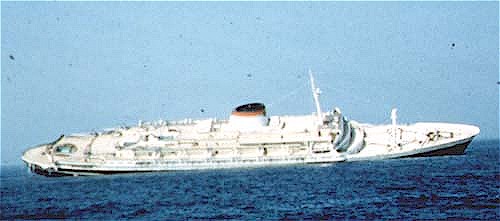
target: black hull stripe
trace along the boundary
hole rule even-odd
[[[469,141],[464,143],[455,145],[444,149],[440,149],[428,152],[420,153],[403,157],[403,158],[416,157],[429,157],[436,156],[455,155],[462,155],[464,154],[466,149],[470,143],[472,141]]]

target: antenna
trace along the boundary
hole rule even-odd
[[[312,72],[310,69],[309,71],[310,80],[311,84],[311,88],[315,104],[316,108],[317,115],[318,121],[318,125],[321,125],[323,120],[322,115],[319,99],[319,96],[321,93],[320,89],[315,86],[315,84]]]

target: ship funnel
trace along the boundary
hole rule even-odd
[[[266,112],[265,105],[261,103],[248,103],[250,104],[245,104],[237,107],[233,110],[229,119],[229,124],[235,129],[239,131],[254,131],[268,125],[268,119],[266,116]]]

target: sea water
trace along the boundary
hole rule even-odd
[[[232,169],[116,175],[106,176],[48,178],[26,172],[27,168],[20,166],[1,167],[1,208],[0,219],[55,219],[59,218],[74,219],[110,220],[123,219],[161,220],[208,219],[265,220],[276,219],[295,220],[311,219],[315,220],[338,219],[372,220],[377,219],[451,219],[462,220],[471,219],[500,220],[500,204],[499,141],[474,141],[464,155],[439,157],[398,159],[377,161],[244,169]]]

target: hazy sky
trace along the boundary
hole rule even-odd
[[[1,2],[1,164],[20,164],[21,153],[29,147],[54,140],[61,134],[84,132],[122,125],[134,125],[139,120],[198,118],[212,117],[226,118],[234,106],[255,101],[267,103],[269,115],[310,114],[314,109],[306,70],[312,69],[322,92],[321,101],[324,111],[338,105],[348,118],[367,123],[389,123],[390,108],[398,107],[400,122],[434,121],[473,124],[481,127],[480,139],[498,139],[499,15],[498,2],[262,2],[254,3],[230,2]]]

